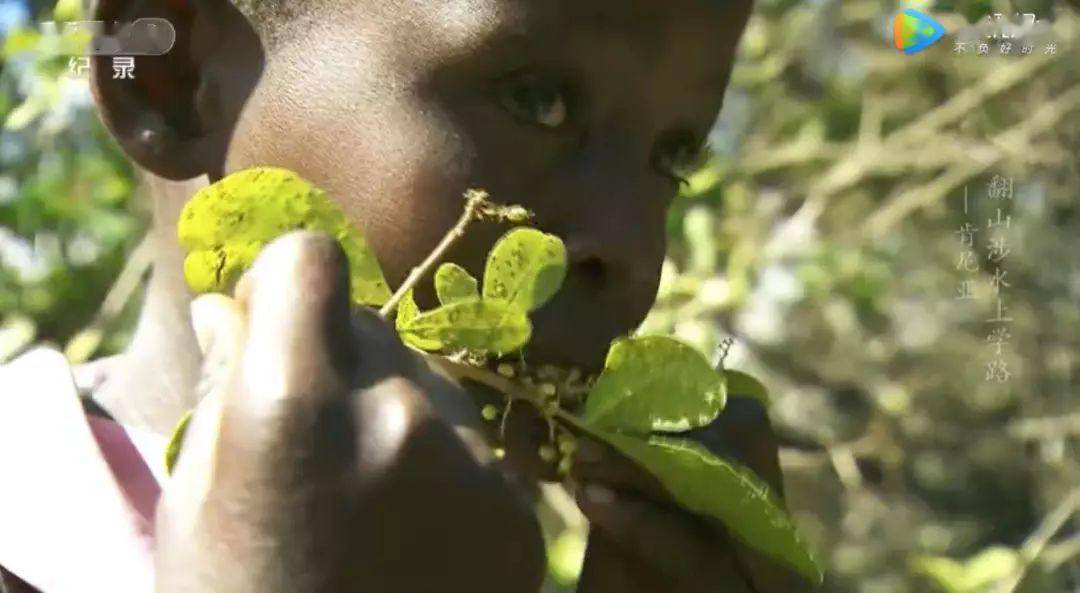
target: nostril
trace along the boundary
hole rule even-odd
[[[577,273],[591,283],[600,284],[605,281],[607,273],[607,264],[601,259],[595,256],[590,256],[574,264]]]

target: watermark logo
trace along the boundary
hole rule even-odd
[[[944,26],[928,15],[917,10],[909,8],[896,15],[893,22],[894,44],[897,49],[908,55],[917,53],[932,45],[943,37],[946,32]]]

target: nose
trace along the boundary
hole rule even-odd
[[[600,297],[610,305],[628,305],[637,310],[644,301],[652,303],[665,250],[665,207],[658,199],[648,203],[643,196],[620,191],[610,187],[593,192],[583,191],[562,216],[553,219],[550,225],[540,224],[562,238],[566,245],[569,269],[568,280],[595,297]]]
[[[566,244],[571,275],[595,290],[651,290],[664,256],[667,205],[671,188],[653,175],[647,165],[647,157],[637,158],[624,146],[590,146],[578,153],[570,163],[565,163],[550,189],[552,198],[544,201],[551,209],[545,208],[552,232],[559,234]]]

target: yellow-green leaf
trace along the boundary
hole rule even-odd
[[[679,432],[707,425],[717,417],[725,405],[727,392],[723,375],[714,370],[702,354],[693,348],[673,338],[661,336],[644,336],[617,340],[608,352],[604,370],[586,399],[583,418],[586,423],[595,428],[625,433],[644,435],[654,431]]]
[[[535,310],[552,298],[559,289],[565,277],[567,268],[566,248],[558,237],[530,228],[519,228],[510,231],[499,240],[489,254],[483,280],[483,298],[503,301],[526,311]]]
[[[780,501],[767,484],[748,469],[732,464],[714,455],[697,443],[666,437],[653,437],[646,440],[637,437],[612,433],[599,433],[601,437],[659,479],[662,485],[677,503],[693,512],[720,520],[737,538],[771,558],[790,567],[815,585],[820,584],[823,577],[821,569],[803,541],[796,527]]]
[[[349,261],[353,300],[358,304],[381,305],[389,299],[390,291],[373,252],[359,231],[352,226],[344,214],[324,193],[294,173],[285,169],[264,167],[241,171],[201,190],[188,202],[180,218],[178,229],[180,243],[189,253],[184,265],[185,276],[192,290],[199,292],[228,292],[266,244],[289,231],[304,229],[325,232],[339,241]]]
[[[914,572],[928,576],[940,590],[946,593],[980,593],[989,590],[991,586],[1014,574],[1021,562],[1020,556],[1016,550],[1000,546],[991,546],[964,561],[938,556],[925,556],[917,557],[911,562]]]
[[[403,342],[418,349],[426,351],[437,351],[443,349],[443,345],[440,341],[428,338],[426,339],[404,331],[405,327],[421,314],[420,310],[413,297],[413,290],[411,289],[406,292],[398,306],[395,321],[395,326]]]
[[[727,385],[727,393],[732,397],[739,396],[757,399],[767,406],[769,403],[769,398],[767,390],[761,382],[755,378],[745,373],[725,368],[723,372],[725,377]]]
[[[470,349],[502,354],[518,350],[526,344],[531,334],[531,325],[525,312],[500,301],[489,301],[475,300],[455,303],[415,316],[397,330],[404,340],[438,341],[446,349]]]
[[[184,437],[193,415],[193,410],[185,413],[174,428],[165,450],[165,465],[167,473],[171,475],[179,456],[180,451],[182,447]]]
[[[445,263],[438,268],[434,281],[437,296],[441,304],[447,305],[463,301],[479,299],[478,282],[462,267],[453,263]]]

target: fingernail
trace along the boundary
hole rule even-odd
[[[584,495],[590,503],[601,505],[607,505],[611,504],[615,501],[616,496],[613,490],[605,486],[597,484],[587,484],[584,489]]]
[[[190,307],[191,319],[197,342],[201,352],[205,356],[212,350],[222,351],[229,349],[239,341],[242,330],[241,313],[231,298],[218,294],[208,294],[199,297],[192,301]]]

